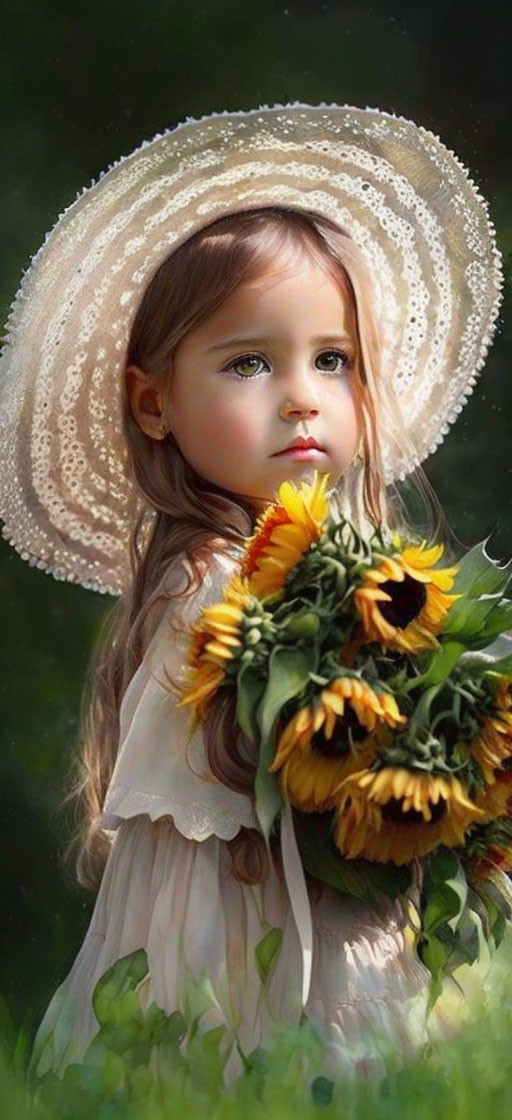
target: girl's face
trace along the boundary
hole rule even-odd
[[[170,427],[184,457],[203,478],[223,488],[263,502],[273,499],[282,480],[300,481],[311,476],[314,469],[331,472],[331,485],[337,481],[356,453],[361,431],[356,409],[354,385],[358,360],[355,311],[335,279],[305,255],[298,263],[284,265],[238,287],[219,309],[182,339],[173,355],[170,394]],[[282,453],[298,438],[316,440],[317,449]]]

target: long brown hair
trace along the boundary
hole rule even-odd
[[[379,327],[372,310],[371,283],[358,248],[348,234],[334,222],[314,211],[267,207],[229,214],[214,221],[181,244],[161,265],[145,291],[133,324],[126,354],[126,366],[136,364],[148,374],[172,373],[173,351],[181,340],[219,307],[239,285],[261,275],[286,253],[307,254],[333,275],[354,305],[359,351],[356,402],[361,422],[363,461],[359,469],[362,515],[372,527],[420,532],[434,540],[442,529],[449,559],[450,542],[455,542],[435,494],[420,466],[408,478],[407,487],[384,486],[379,432],[395,430],[401,449],[410,448],[407,432],[398,430],[399,409],[394,408],[390,388],[382,389]],[[80,882],[92,888],[98,886],[109,845],[98,823],[118,748],[120,702],[171,594],[163,578],[181,553],[186,555],[193,576],[183,594],[193,594],[220,541],[241,544],[252,531],[257,513],[250,498],[218,487],[200,477],[184,459],[171,433],[162,441],[149,438],[135,422],[124,385],[123,426],[133,481],[155,515],[150,535],[142,546],[142,518],[134,529],[131,540],[132,583],[107,616],[90,663],[83,694],[80,731],[81,767],[70,796],[76,797],[81,815],[77,869]],[[249,793],[256,764],[247,743],[244,757],[240,737],[235,735],[232,701],[226,698],[214,710],[203,731],[211,771],[231,788]],[[242,830],[230,844],[234,874],[244,882],[257,882],[266,874],[267,864],[262,838],[254,830]],[[355,517],[352,490],[356,468],[349,467],[337,485],[341,503]],[[423,521],[407,507],[406,488],[424,510]],[[394,425],[386,423],[392,410]]]

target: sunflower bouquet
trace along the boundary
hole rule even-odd
[[[417,952],[432,974],[432,1003],[440,990],[443,975],[479,957],[485,942],[492,949],[501,941],[512,906],[506,873],[512,866],[512,645],[503,632],[512,625],[512,602],[504,597],[510,564],[499,568],[479,543],[452,567],[438,567],[444,546],[402,540],[397,533],[387,544],[379,531],[363,540],[327,493],[328,476],[316,473],[312,483],[297,487],[286,481],[260,518],[247,546],[240,570],[225,588],[223,602],[204,608],[193,629],[182,703],[193,705],[193,729],[203,721],[216,696],[235,690],[237,725],[259,748],[254,795],[257,815],[267,842],[285,803],[293,808],[300,854],[306,871],[342,891],[362,898],[405,897],[413,882],[421,885],[415,930]]]

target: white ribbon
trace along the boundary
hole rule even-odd
[[[303,965],[302,988],[302,1006],[306,1005],[309,994],[311,982],[313,940],[311,908],[302,864],[299,853],[295,834],[291,807],[287,802],[281,811],[281,846],[284,872],[289,894],[291,906],[301,945]]]

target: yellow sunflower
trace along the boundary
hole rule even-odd
[[[493,779],[491,783],[484,786],[474,798],[475,804],[483,810],[484,814],[483,821],[494,820],[505,815],[512,816],[512,768],[500,768],[493,772]]]
[[[205,715],[208,705],[224,679],[227,665],[241,648],[241,626],[244,616],[244,609],[250,602],[251,597],[243,580],[236,575],[231,580],[224,592],[224,601],[202,609],[199,619],[192,628],[185,681],[181,693],[180,705],[195,704],[196,708],[193,726],[194,731]]]
[[[329,757],[310,747],[291,753],[280,770],[280,780],[282,788],[286,792],[293,807],[306,812],[322,812],[334,808],[336,804],[336,792],[341,782],[356,770],[371,765],[382,748],[378,733],[367,733],[367,738],[358,747],[356,752],[350,752]]]
[[[379,641],[382,646],[413,653],[439,646],[436,637],[453,602],[462,596],[445,594],[453,585],[457,566],[441,569],[433,569],[445,549],[442,544],[425,550],[425,541],[419,545],[407,547],[392,557],[382,556],[378,565],[365,573],[361,584],[354,593],[354,603],[363,623],[367,641]]]
[[[280,780],[294,806],[309,811],[322,811],[335,806],[337,786],[354,770],[370,765],[384,745],[383,738],[374,733],[382,727],[393,727],[406,721],[406,717],[400,713],[394,697],[386,693],[374,691],[367,683],[350,677],[340,677],[332,681],[320,694],[314,703],[299,710],[279,737],[276,755],[268,771],[273,772],[281,770]],[[359,746],[355,753],[348,749],[348,729]]]
[[[339,791],[335,833],[336,844],[346,858],[364,858],[379,862],[391,861],[398,865],[408,863],[415,857],[421,857],[441,844],[453,847],[463,843],[465,833],[473,822],[483,818],[483,811],[468,798],[464,787],[458,779],[452,776],[433,775],[400,767],[385,767],[378,771],[363,769],[353,774],[344,781]]]
[[[476,759],[482,770],[486,782],[492,784],[497,778],[497,772],[512,760],[512,679],[507,677],[499,677],[496,687],[495,700],[496,706],[494,714],[485,717],[477,735],[473,740],[470,747],[471,755]]]
[[[284,585],[287,574],[301,559],[312,543],[320,538],[329,509],[329,504],[325,493],[329,476],[315,471],[312,484],[303,482],[299,489],[289,482],[282,482],[278,492],[279,501],[271,504],[257,522],[253,536],[249,540],[242,566],[242,574],[253,594],[261,598],[277,593]]]

